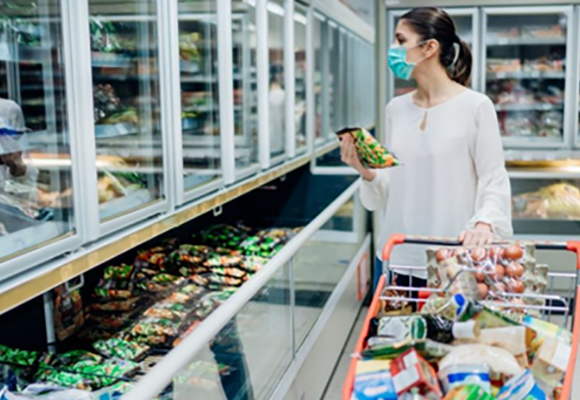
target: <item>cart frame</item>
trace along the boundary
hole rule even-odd
[[[385,272],[389,269],[391,254],[395,246],[406,244],[423,245],[462,246],[455,240],[430,237],[410,236],[396,234],[391,236],[383,248],[382,254],[383,262],[383,273],[379,281],[355,347],[355,353],[359,353],[364,349],[371,319],[377,315],[381,306],[381,294],[386,285],[386,276]],[[572,241],[563,243],[553,242],[530,242],[526,241],[521,244],[533,244],[539,250],[561,250],[576,253],[576,279],[574,284],[576,289],[572,317],[572,351],[565,377],[560,400],[571,400],[572,388],[580,336],[580,309],[576,303],[580,296],[580,281],[578,273],[580,272],[580,241]],[[357,359],[353,357],[349,367],[342,393],[342,400],[351,400],[353,393]]]

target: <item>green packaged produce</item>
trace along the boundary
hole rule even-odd
[[[200,243],[216,248],[238,249],[245,238],[250,234],[250,230],[241,226],[234,226],[222,224],[213,226],[203,232],[194,238]]]
[[[4,345],[0,345],[0,363],[4,363],[16,365],[27,366],[31,366],[35,364],[39,359],[41,357],[41,353],[34,351],[24,350],[12,348]]]
[[[240,267],[250,273],[256,273],[268,262],[267,258],[256,256],[247,256],[243,258]]]
[[[146,345],[124,340],[117,338],[111,338],[107,340],[100,340],[94,343],[93,344],[94,349],[105,357],[114,358],[118,358],[124,360],[136,360],[145,356],[150,349],[150,347]]]
[[[345,135],[349,135],[354,139],[354,143],[360,158],[364,165],[368,168],[372,168],[377,169],[393,167],[399,165],[399,160],[375,139],[369,132],[362,128],[346,128],[337,132],[340,141]]]

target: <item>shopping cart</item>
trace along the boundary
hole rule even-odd
[[[580,242],[568,242],[564,243],[550,242],[522,242],[518,244],[532,244],[539,250],[558,250],[576,253],[576,273],[548,273],[548,283],[547,294],[539,296],[545,300],[545,306],[521,305],[527,309],[532,308],[541,313],[542,318],[550,321],[556,317],[563,319],[563,324],[567,327],[571,326],[573,335],[571,356],[566,373],[560,400],[570,400],[580,335],[580,306],[576,307],[576,299],[580,299]],[[406,299],[411,302],[424,303],[427,297],[434,292],[444,291],[445,289],[431,289],[420,287],[412,287],[412,278],[409,286],[387,286],[387,277],[391,271],[390,264],[391,253],[395,246],[404,244],[411,245],[442,246],[461,246],[456,240],[427,237],[398,235],[392,235],[383,249],[383,274],[380,279],[364,322],[363,328],[358,338],[354,352],[359,353],[364,349],[371,319],[377,315],[381,307],[381,300],[400,300],[400,297],[381,296],[384,290],[403,291],[407,292],[414,291],[419,294],[416,299]],[[351,400],[353,392],[357,359],[353,357],[350,364],[342,394],[342,400]],[[556,281],[562,281],[568,285],[567,296],[555,295],[554,288]],[[410,274],[413,270],[425,270],[426,267],[397,267],[397,271],[408,270]],[[559,289],[560,293],[567,290]],[[514,295],[520,297],[526,297],[523,295]],[[508,306],[513,308],[512,303]]]

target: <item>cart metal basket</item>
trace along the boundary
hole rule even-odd
[[[580,298],[580,242],[521,242],[518,244],[532,244],[539,250],[569,251],[576,254],[576,273],[563,273],[549,272],[546,294],[533,296],[544,300],[544,306],[524,305],[514,306],[536,311],[541,314],[541,318],[551,322],[558,317],[558,324],[571,328],[573,336],[572,345],[572,352],[564,382],[560,400],[571,400],[571,394],[575,367],[580,335],[580,308],[576,304],[576,300]],[[392,236],[384,246],[382,255],[383,261],[383,273],[378,284],[364,322],[363,328],[358,338],[354,352],[359,353],[364,349],[371,319],[378,315],[381,305],[381,300],[393,300],[401,298],[381,295],[387,288],[396,291],[417,292],[416,299],[406,299],[410,302],[424,303],[431,293],[445,291],[447,288],[435,289],[413,286],[413,278],[409,279],[409,286],[392,286],[387,283],[387,278],[392,271],[390,263],[391,253],[396,245],[461,246],[456,240],[427,237],[397,235]],[[351,400],[353,392],[357,359],[352,358],[343,388],[342,400]],[[421,270],[425,271],[426,267],[396,267],[397,272],[403,270],[410,275]],[[526,295],[514,295],[514,297],[526,297]],[[502,307],[503,303],[492,304]],[[508,305],[513,308],[513,304]]]

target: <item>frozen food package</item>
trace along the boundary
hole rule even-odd
[[[341,141],[343,135],[350,135],[353,137],[357,151],[361,160],[366,167],[370,168],[379,169],[392,167],[400,165],[399,161],[394,154],[390,153],[383,145],[372,136],[369,132],[362,128],[354,127],[356,128],[346,128],[341,130],[336,133]]]
[[[462,345],[454,347],[452,351],[440,361],[439,368],[442,370],[452,366],[463,365],[486,364],[494,372],[510,376],[514,376],[521,373],[522,369],[515,357],[508,351],[503,349],[491,346],[478,344],[471,344],[467,345]]]
[[[99,340],[92,344],[95,350],[104,356],[109,357],[113,357],[126,360],[136,360],[142,358],[150,350],[149,346],[129,341],[123,340],[119,338],[111,338],[107,340]]]
[[[458,386],[450,390],[444,398],[444,400],[459,400],[457,399],[466,400],[494,400],[493,396],[478,384],[466,384],[468,385]]]
[[[559,183],[544,187],[536,192],[524,193],[513,197],[512,203],[515,218],[559,219],[567,220],[572,219],[580,219],[580,189],[568,183]]]
[[[54,326],[58,340],[63,341],[78,331],[84,323],[84,316],[83,305],[81,295],[79,290],[75,290],[69,291],[66,285],[63,284],[54,289],[53,293],[54,313]]]

